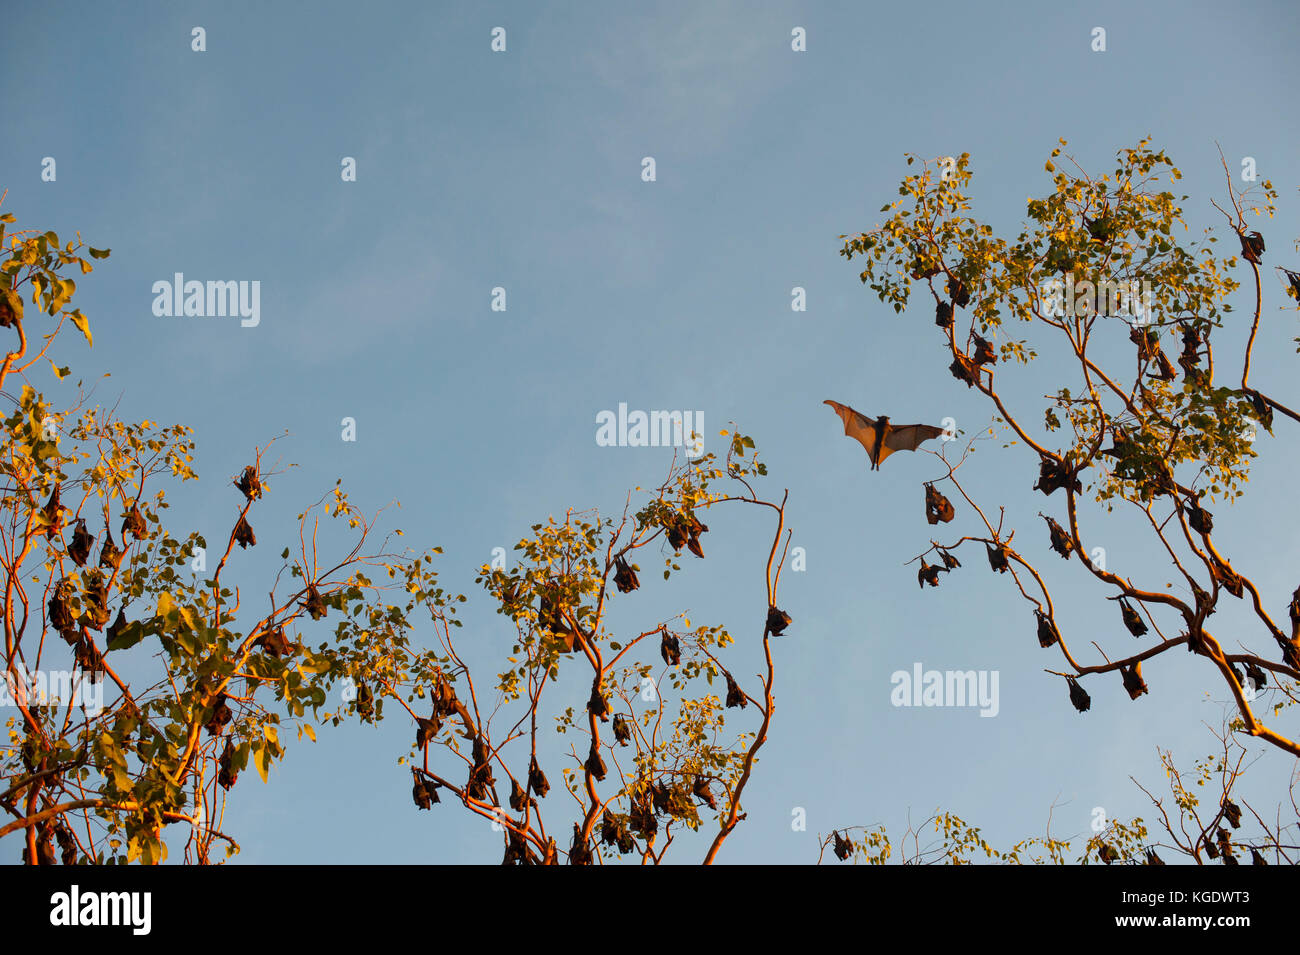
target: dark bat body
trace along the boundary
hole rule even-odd
[[[896,450],[916,450],[924,441],[941,436],[945,430],[935,426],[920,424],[897,426],[891,425],[887,416],[871,419],[850,407],[831,400],[823,402],[832,407],[844,422],[845,435],[854,438],[864,445],[872,464],[872,470],[878,470],[881,462]]]

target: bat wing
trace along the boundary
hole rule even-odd
[[[904,426],[890,427],[885,437],[884,444],[880,456],[882,460],[894,451],[901,450],[916,450],[923,442],[944,435],[944,429],[934,426],[918,424]]]
[[[825,400],[824,403],[832,407],[843,421],[845,435],[855,438],[863,445],[874,465],[879,463],[876,456],[877,433],[878,429],[874,420],[868,418],[850,407],[831,400]],[[880,455],[882,459],[890,453],[890,449],[884,448]]]

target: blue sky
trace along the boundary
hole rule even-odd
[[[1163,787],[1155,747],[1170,747],[1184,764],[1210,751],[1225,689],[1207,666],[1174,653],[1145,669],[1152,694],[1130,703],[1116,679],[1087,681],[1094,708],[1078,715],[1035,644],[1032,613],[972,550],[939,590],[921,594],[904,562],[928,545],[919,482],[938,476],[931,458],[900,454],[875,474],[822,400],[828,397],[901,422],[954,418],[970,432],[987,423],[988,413],[948,372],[928,315],[895,316],[863,288],[837,237],[873,227],[906,171],[902,155],[972,154],[975,212],[1004,232],[1020,225],[1026,199],[1051,189],[1042,162],[1061,136],[1086,169],[1109,170],[1114,151],[1150,134],[1183,171],[1191,238],[1218,220],[1208,201],[1224,193],[1216,140],[1234,169],[1248,155],[1280,191],[1278,218],[1269,223],[1264,325],[1253,380],[1283,394],[1293,374],[1295,325],[1270,266],[1296,258],[1299,134],[1292,119],[1298,13],[1286,3],[1001,4],[687,3],[683,4],[142,4],[12,8],[0,44],[0,71],[14,123],[0,145],[0,184],[19,225],[81,235],[114,253],[78,286],[97,338],[93,351],[70,340],[60,361],[121,406],[122,416],[188,423],[197,430],[199,484],[172,493],[171,528],[224,534],[237,507],[227,480],[269,438],[295,470],[273,482],[241,579],[254,582],[294,533],[294,514],[342,479],[358,506],[403,505],[387,519],[413,547],[444,546],[443,584],[471,596],[462,640],[485,664],[509,649],[509,634],[473,585],[474,570],[538,521],[576,505],[614,513],[630,486],[658,483],[671,452],[595,445],[595,414],[614,408],[700,410],[710,442],[734,419],[769,463],[768,494],[790,488],[789,520],[808,570],[784,575],[782,603],[796,621],[778,645],[777,719],[723,862],[810,862],[833,826],[920,822],[938,806],[958,812],[1000,845],[1043,832],[1054,800],[1054,836],[1086,835],[1096,805],[1116,817],[1152,814],[1128,776]],[[226,822],[244,846],[241,862],[497,862],[500,836],[452,804],[417,814],[404,768],[410,724],[322,731],[319,744],[294,747],[267,788],[252,774],[237,787]],[[1131,646],[1101,588],[1053,561],[1036,512],[1058,504],[1027,493],[1037,471],[1026,450],[985,445],[964,472],[983,503],[1008,506],[1076,628],[1074,645]],[[761,601],[764,519],[735,509],[709,518],[708,554],[665,604],[734,630],[741,673],[757,667],[757,635],[744,630]],[[1261,441],[1249,499],[1215,514],[1223,551],[1261,583],[1280,614],[1294,586],[1295,541],[1275,510],[1300,459],[1284,425]],[[928,668],[998,670],[1001,713],[891,707],[889,674],[919,661]],[[261,324],[153,316],[151,285],[178,272],[190,278],[260,280]],[[1164,584],[1163,569],[1118,520],[1100,525],[1111,560]],[[1288,762],[1274,752],[1258,765],[1262,807],[1271,807]],[[807,289],[807,312],[790,311],[791,287]],[[358,181],[340,181],[342,157],[357,158]],[[641,157],[656,157],[657,182],[641,181]],[[1107,28],[1107,52],[1090,50],[1092,27]],[[340,441],[342,417],[357,419],[357,442]],[[494,26],[507,28],[507,52],[489,50]],[[40,181],[44,156],[56,157],[58,181]],[[508,311],[489,309],[494,286],[507,289]],[[807,809],[808,832],[791,831],[793,808]],[[206,29],[206,53],[190,50],[192,27]],[[789,48],[795,26],[807,29],[807,52]]]

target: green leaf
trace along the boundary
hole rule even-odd
[[[111,249],[106,249],[100,250],[89,246],[89,253],[92,258],[98,259],[107,258],[111,253]]]
[[[73,323],[82,333],[86,339],[89,346],[93,347],[93,338],[88,326],[88,319],[79,310],[74,310],[70,313]]]

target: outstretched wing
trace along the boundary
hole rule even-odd
[[[825,400],[824,403],[832,407],[844,422],[844,435],[852,437],[862,443],[873,463],[878,464],[876,457],[877,433],[878,429],[874,420],[868,418],[850,407],[831,400]],[[887,456],[887,450],[882,453],[881,457]]]
[[[939,427],[921,424],[913,424],[904,426],[890,427],[886,435],[881,455],[882,459],[894,451],[901,450],[916,450],[924,441],[939,437],[944,434],[944,429]]]

